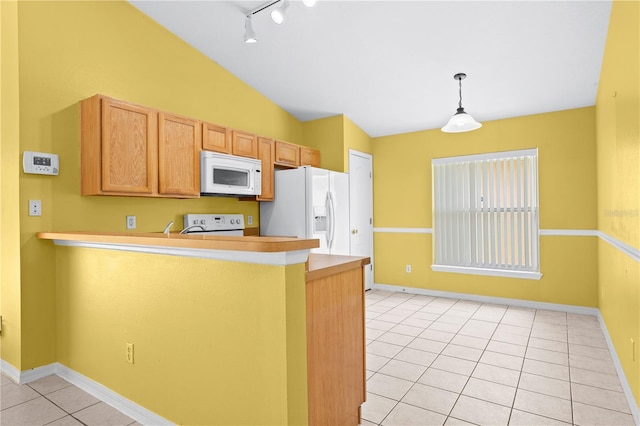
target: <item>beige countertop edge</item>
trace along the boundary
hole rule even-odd
[[[203,258],[251,263],[277,265],[288,265],[308,262],[306,276],[308,281],[370,264],[370,259],[365,257],[319,254],[310,254],[309,250],[319,246],[319,241],[315,239],[302,239],[283,237],[270,237],[248,236],[243,237],[169,234],[157,233],[120,233],[75,231],[77,232],[42,232],[35,234],[39,239],[53,240],[56,245],[156,254]]]
[[[306,280],[307,282],[315,280],[356,268],[361,268],[366,265],[370,264],[370,257],[349,256],[322,254],[310,254],[307,267]]]
[[[278,265],[286,265],[306,262],[310,249],[319,247],[319,241],[314,239],[302,239],[292,238],[247,236],[241,237],[221,236],[189,235],[154,233],[119,233],[97,232],[40,232],[35,235],[40,239],[53,240],[56,245],[102,249],[203,258],[251,263]]]

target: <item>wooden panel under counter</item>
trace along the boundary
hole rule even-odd
[[[307,358],[309,411],[309,425],[358,425],[360,421],[360,408],[365,399],[365,379],[364,292],[364,266],[370,263],[369,258],[315,254],[310,254],[307,266],[306,284],[307,332]]]

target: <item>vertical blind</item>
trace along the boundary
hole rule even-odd
[[[502,270],[539,272],[539,242],[537,149],[436,159],[432,160],[434,225],[434,265]]]

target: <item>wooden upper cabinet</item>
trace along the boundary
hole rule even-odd
[[[81,102],[81,195],[111,194],[116,195],[150,195],[157,190],[157,114],[147,108],[95,95]]]
[[[283,166],[294,167],[298,167],[300,164],[300,153],[299,146],[291,143],[280,141],[275,141],[275,164]]]
[[[224,127],[209,123],[203,123],[202,127],[203,135],[202,149],[205,150],[218,152],[222,153],[231,154],[232,150],[231,131]]]
[[[300,166],[308,165],[314,167],[320,167],[320,151],[312,148],[300,146]]]
[[[232,138],[232,149],[231,153],[235,155],[253,158],[258,158],[257,139],[256,135],[235,130],[231,130]]]
[[[261,195],[256,198],[259,201],[274,201],[274,170],[275,148],[273,140],[266,138],[258,137],[258,159],[260,159],[262,164],[262,188]]]
[[[200,168],[199,164],[200,142],[202,138],[200,122],[190,119],[163,113],[159,113],[158,165],[159,187],[159,194],[164,195],[187,196],[200,196]]]
[[[200,197],[200,179],[199,154],[202,141],[202,124],[198,121],[163,113],[153,109],[98,95],[81,101],[81,195],[112,195],[187,198]]]

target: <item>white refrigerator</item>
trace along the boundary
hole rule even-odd
[[[305,166],[296,169],[276,170],[274,174],[275,200],[271,202],[260,202],[260,235],[294,237],[320,240],[320,248],[310,250],[315,253],[350,255],[349,216],[349,180],[347,174]]]

